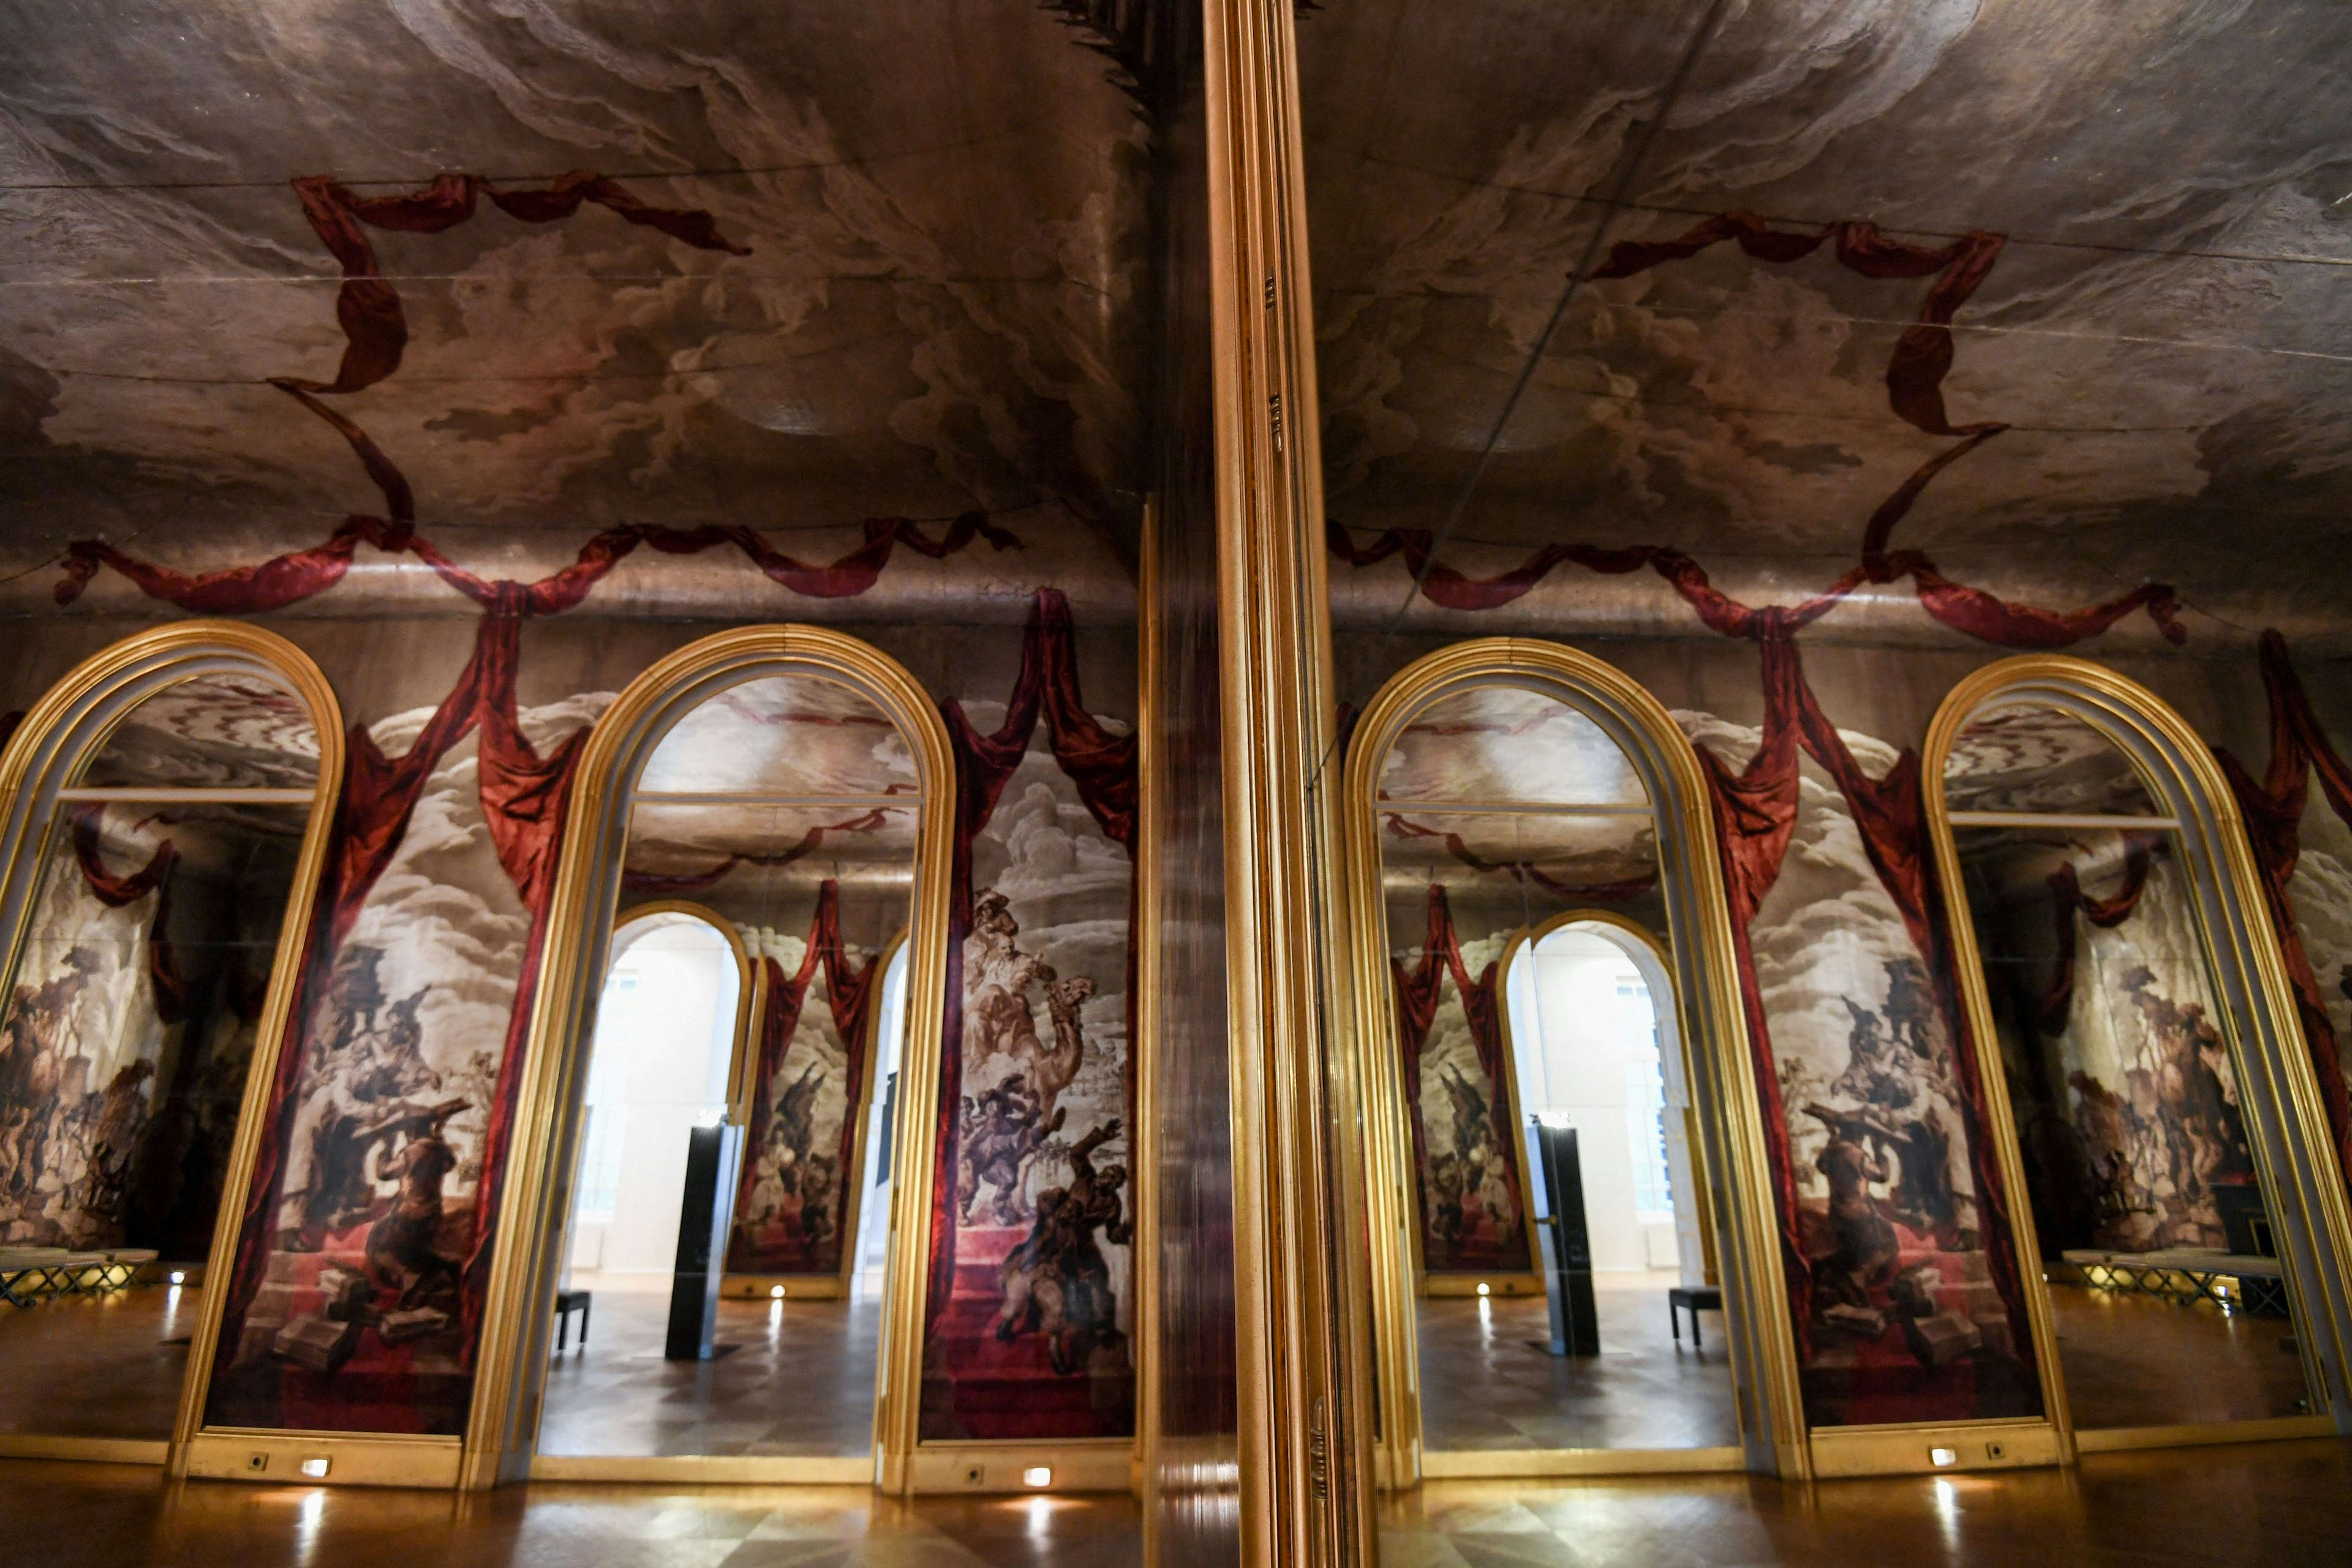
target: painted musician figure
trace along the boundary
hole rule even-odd
[[[1128,1245],[1133,1233],[1120,1197],[1129,1175],[1124,1166],[1111,1165],[1097,1173],[1090,1163],[1094,1151],[1118,1134],[1121,1123],[1116,1117],[1086,1135],[1070,1152],[1071,1184],[1041,1194],[1032,1234],[1007,1257],[1001,1271],[1003,1302],[996,1323],[996,1338],[1008,1343],[1027,1329],[1036,1329],[1045,1343],[1049,1363],[1055,1373],[1070,1377],[1086,1371],[1092,1351],[1117,1339],[1116,1298],[1111,1288],[1108,1264],[1096,1240],[1097,1229],[1113,1245]]]

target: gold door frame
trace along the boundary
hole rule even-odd
[[[1924,800],[1963,1005],[1981,1058],[2000,1062],[1999,1044],[1946,798],[1944,768],[1962,727],[1973,717],[1998,707],[2052,707],[2089,724],[2132,762],[2142,782],[2173,818],[2234,1070],[2251,1148],[2269,1196],[2310,1384],[2333,1414],[2271,1420],[2075,1434],[2072,1425],[2011,1107],[1999,1069],[1980,1073],[2021,1261],[2045,1405],[2064,1462],[2082,1451],[2352,1432],[2344,1359],[2352,1349],[2352,1297],[2344,1268],[2352,1257],[2352,1215],[2284,965],[2235,799],[2207,743],[2164,701],[2135,681],[2095,663],[2059,655],[2029,655],[1995,662],[1958,683],[1937,707],[1922,754]]]
[[[1744,1468],[1795,1479],[1810,1474],[1793,1339],[1764,1142],[1708,787],[1693,747],[1658,700],[1612,665],[1563,645],[1523,637],[1465,640],[1416,660],[1389,680],[1364,710],[1349,748],[1342,797],[1356,1031],[1347,1043],[1360,1090],[1372,1290],[1353,1310],[1366,1317],[1383,1423],[1374,1448],[1379,1484],[1409,1489],[1423,1478],[1411,1237],[1418,1223],[1391,991],[1376,803],[1380,767],[1410,719],[1431,701],[1470,687],[1509,686],[1562,701],[1596,724],[1619,746],[1648,791],[1658,837],[1662,887],[1675,939],[1670,967],[1694,1073],[1690,1077],[1716,1216]],[[1583,1474],[1612,1467],[1601,1460],[1574,1461]]]
[[[7,847],[0,868],[0,920],[7,923],[8,974],[14,973],[55,813],[55,797],[123,717],[149,696],[193,677],[216,673],[261,674],[307,706],[320,742],[319,773],[257,1031],[204,1277],[203,1295],[172,1434],[163,1442],[25,1436],[0,1437],[0,1452],[14,1456],[123,1460],[166,1465],[174,1475],[185,1473],[189,1447],[196,1442],[223,1315],[224,1298],[273,1081],[308,952],[310,923],[344,773],[345,738],[339,702],[330,683],[306,652],[275,633],[236,621],[195,620],[173,623],[122,639],[86,659],[53,686],[27,714],[0,755],[0,819]]]
[[[908,1014],[900,1067],[907,1084],[937,1085],[944,1005],[954,782],[948,731],[928,693],[900,664],[870,645],[835,631],[802,625],[767,625],[717,633],[676,651],[640,674],[595,723],[578,765],[548,924],[549,934],[524,1060],[509,1165],[513,1179],[495,1249],[459,1484],[474,1489],[527,1477],[535,1443],[568,1184],[554,1178],[576,1137],[580,1032],[590,1016],[612,925],[635,779],[670,723],[720,689],[759,677],[800,674],[847,685],[876,704],[898,727],[918,768],[918,842],[910,911]],[[692,1458],[614,1461],[648,1479],[875,1483],[893,1492],[905,1488],[917,1434],[933,1147],[927,1135],[898,1139],[893,1159],[892,1248],[885,1299],[870,1458]]]

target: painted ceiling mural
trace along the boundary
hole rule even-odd
[[[1587,269],[1442,555],[1474,577],[1517,565],[1541,545],[1663,546],[1698,557],[1727,590],[1749,602],[1802,597],[1852,565],[1867,521],[1935,458],[1948,458],[1895,532],[1956,578],[2053,607],[2104,601],[2157,577],[2177,588],[2189,622],[2219,636],[2267,625],[2317,637],[2345,595],[2338,520],[2352,495],[2338,289],[2352,247],[2352,172],[2336,64],[2352,46],[2352,16],[2300,0],[2166,0],[2123,14],[1998,0],[1800,0],[1726,9],[1660,125],[1651,126],[1706,6],[1431,7],[1358,0],[1321,9],[1300,30],[1328,510],[1363,549],[1386,527],[1442,529],[1572,270]],[[1681,630],[1688,616],[1650,574],[1610,577],[1569,565],[1481,629],[1554,621],[1570,605],[1584,626]],[[1931,635],[1901,584],[1861,593],[1819,635]],[[1341,618],[1389,615],[1406,593],[1404,572],[1333,567]]]
[[[379,7],[236,12],[169,5],[126,27],[70,8],[15,29],[0,75],[0,224],[16,237],[0,266],[0,502],[11,520],[0,559],[16,608],[51,592],[41,565],[72,540],[97,538],[185,570],[314,544],[347,516],[389,512],[468,561],[545,569],[614,525],[751,527],[776,551],[826,561],[859,545],[864,519],[993,513],[1003,531],[894,582],[869,611],[995,589],[1016,622],[1035,581],[1121,594],[1139,504],[1136,463],[1147,121],[1083,32],[1028,0],[977,0],[910,22],[861,6],[649,8],[547,0],[402,0]],[[662,563],[665,607],[746,592],[740,562]],[[444,606],[416,560],[361,552],[373,592]],[[624,575],[614,608],[653,584]],[[97,602],[140,603],[110,581]]]

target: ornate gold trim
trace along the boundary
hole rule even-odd
[[[1375,1341],[1383,1417],[1378,1464],[1385,1485],[1410,1488],[1423,1475],[1410,1237],[1417,1227],[1389,969],[1376,796],[1380,766],[1412,716],[1437,698],[1471,686],[1507,685],[1562,700],[1601,725],[1643,776],[1660,828],[1660,870],[1675,941],[1668,963],[1703,1138],[1692,1152],[1706,1174],[1722,1260],[1747,1468],[1796,1479],[1810,1473],[1795,1352],[1761,1123],[1707,784],[1692,745],[1657,700],[1613,666],[1562,645],[1520,637],[1470,639],[1420,658],[1391,678],[1366,707],[1349,749],[1344,786],[1347,876],[1354,937],[1352,1074],[1361,1087]]]
[[[2037,653],[2001,660],[1973,672],[1949,690],[1933,717],[1922,752],[1923,798],[1969,1027],[1998,1062],[1999,1045],[1946,800],[1944,766],[1965,722],[1990,706],[2055,707],[2094,726],[2132,763],[2153,795],[2171,806],[2184,869],[2195,882],[2195,907],[2256,1159],[2268,1198],[2278,1207],[2284,1268],[2310,1382],[2335,1411],[2334,1430],[2352,1432],[2352,1401],[2346,1397],[2345,1355],[2352,1346],[2352,1310],[2344,1270],[2352,1255],[2352,1219],[2290,984],[2266,910],[2263,884],[2231,792],[2208,745],[2168,705],[2141,685],[2101,665],[2065,656]],[[2041,1257],[2003,1074],[1981,1074],[1994,1142],[2007,1185],[2046,1405],[2065,1461],[2104,1441],[2074,1431],[2065,1393],[2047,1288],[2032,1260]]]
[[[698,639],[642,672],[595,723],[577,767],[526,1052],[478,1365],[461,1484],[472,1489],[527,1475],[536,1432],[556,1257],[566,1184],[553,1180],[552,1159],[573,1138],[579,1052],[573,1043],[593,1004],[589,993],[612,921],[632,782],[667,724],[716,690],[756,676],[795,672],[846,684],[875,703],[899,729],[917,764],[919,818],[902,1082],[937,1085],[944,1002],[953,773],[946,726],[931,699],[900,664],[865,642],[820,626],[773,625],[738,628]],[[877,1473],[886,1490],[904,1489],[917,1431],[932,1147],[929,1137],[911,1135],[895,1141],[891,1250],[875,1413]]]
[[[381,1486],[446,1489],[457,1484],[462,1445],[456,1437],[306,1432],[207,1427],[185,1445],[177,1473],[198,1479],[252,1481],[264,1484]],[[305,1477],[299,1468],[305,1460],[322,1460],[330,1467],[323,1477]]]
[[[319,739],[320,768],[256,1037],[204,1277],[226,1281],[258,1150],[270,1083],[285,1042],[344,771],[346,741],[340,705],[330,683],[309,655],[278,634],[240,622],[205,619],[169,623],[122,639],[83,661],[43,695],[0,752],[0,820],[5,820],[7,847],[0,876],[12,911],[8,962],[13,973],[39,867],[54,814],[47,808],[119,721],[148,695],[197,675],[227,670],[262,674],[283,687],[308,709]],[[166,1462],[173,1475],[185,1473],[185,1450],[198,1431],[224,1312],[225,1292],[204,1289]]]
[[[819,1456],[567,1456],[533,1454],[529,1468],[530,1480],[606,1483],[652,1483],[668,1485],[871,1485],[875,1465],[871,1456],[832,1457]]]
[[[1747,1468],[1747,1455],[1738,1445],[1684,1448],[1508,1450],[1426,1450],[1422,1457],[1424,1479],[1553,1478],[1738,1472]]]
[[[1138,580],[1138,781],[1136,836],[1132,860],[1135,963],[1134,1028],[1129,1046],[1137,1125],[1130,1129],[1134,1245],[1130,1247],[1133,1342],[1136,1348],[1135,1451],[1144,1520],[1143,1568],[1160,1568],[1160,1368],[1159,1278],[1160,1122],[1157,1045],[1160,1026],[1162,811],[1166,794],[1159,737],[1163,648],[1160,571],[1160,500],[1150,495],[1143,507]]]
[[[1334,1102],[1346,1093],[1334,1045],[1348,989],[1332,963],[1347,948],[1330,857],[1339,835],[1325,761],[1333,753],[1335,711],[1294,22],[1290,6],[1256,0],[1211,0],[1202,10],[1216,505],[1222,784],[1223,795],[1228,1045],[1231,1070],[1240,1563],[1322,1564],[1360,1560],[1375,1551],[1367,1438],[1370,1405],[1353,1336],[1346,1142],[1353,1134]]]

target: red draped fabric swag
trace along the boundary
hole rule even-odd
[[[178,1024],[188,1016],[192,984],[178,970],[169,938],[172,873],[179,862],[175,847],[170,839],[162,840],[147,865],[131,875],[118,878],[105,870],[100,853],[101,803],[86,803],[71,810],[71,843],[84,882],[104,906],[121,908],[152,891],[158,895],[148,930],[147,967],[152,998],[159,1019],[166,1025]]]
[[[2322,997],[2319,982],[2302,938],[2289,889],[2300,858],[2300,834],[2310,777],[2316,773],[2326,798],[2339,819],[2352,826],[2352,771],[2328,740],[2292,665],[2285,639],[2274,629],[2260,638],[2260,659],[2271,718],[2271,754],[2264,777],[2258,781],[2234,756],[2217,747],[2216,755],[2241,809],[2252,852],[2263,874],[2264,899],[2295,999],[2310,1060],[2323,1100],[2342,1172],[2352,1180],[2352,1106],[2336,1034]]]
[[[765,1006],[757,1026],[757,1058],[747,1148],[736,1204],[737,1214],[749,1214],[758,1175],[757,1154],[765,1145],[774,1112],[769,1088],[781,1073],[812,983],[821,964],[826,977],[828,1007],[845,1053],[845,1111],[836,1156],[843,1186],[836,1202],[845,1204],[849,1184],[859,1178],[853,1166],[868,1041],[868,1020],[879,966],[872,960],[860,969],[850,963],[841,932],[838,882],[831,878],[822,882],[801,966],[788,978],[775,958],[763,956],[767,980]]]
[[[950,869],[946,993],[933,1139],[934,1161],[925,1318],[926,1340],[952,1297],[956,1248],[955,1175],[959,1155],[964,952],[971,920],[971,849],[1023,759],[1042,711],[1055,758],[1105,834],[1133,854],[1139,779],[1136,737],[1113,736],[1084,707],[1068,602],[1058,590],[1038,589],[1025,630],[1020,669],[997,731],[979,732],[954,699],[941,701],[955,765],[954,829]],[[1135,890],[1130,878],[1130,917],[1127,940],[1129,1058],[1127,1075],[1128,1136],[1134,1139]]]
[[[1488,1116],[1491,1136],[1505,1157],[1504,1179],[1521,1215],[1526,1214],[1526,1194],[1519,1190],[1518,1131],[1509,1118],[1509,1090],[1512,1070],[1502,1026],[1499,960],[1489,963],[1475,979],[1468,972],[1444,887],[1434,882],[1428,887],[1427,926],[1422,956],[1411,969],[1396,955],[1390,960],[1398,1005],[1400,1053],[1415,1161],[1416,1194],[1426,1174],[1426,1137],[1421,1112],[1421,1057],[1441,1001],[1444,982],[1450,977],[1461,999],[1477,1061],[1488,1082]],[[1524,1226],[1513,1230],[1499,1266],[1506,1268],[1530,1268]],[[1422,1196],[1424,1213],[1415,1215],[1415,1224],[1426,1229],[1426,1198]]]
[[[2055,955],[2052,980],[2034,1005],[2034,1017],[2041,1033],[2055,1035],[2064,1032],[2071,1014],[2078,949],[2075,918],[2078,913],[2101,929],[2112,929],[2126,921],[2137,907],[2151,868],[2156,835],[2129,834],[2127,841],[2124,882],[2116,893],[2105,899],[2093,899],[2083,893],[2075,866],[2067,862],[2047,879],[2053,896],[2053,928]]]

